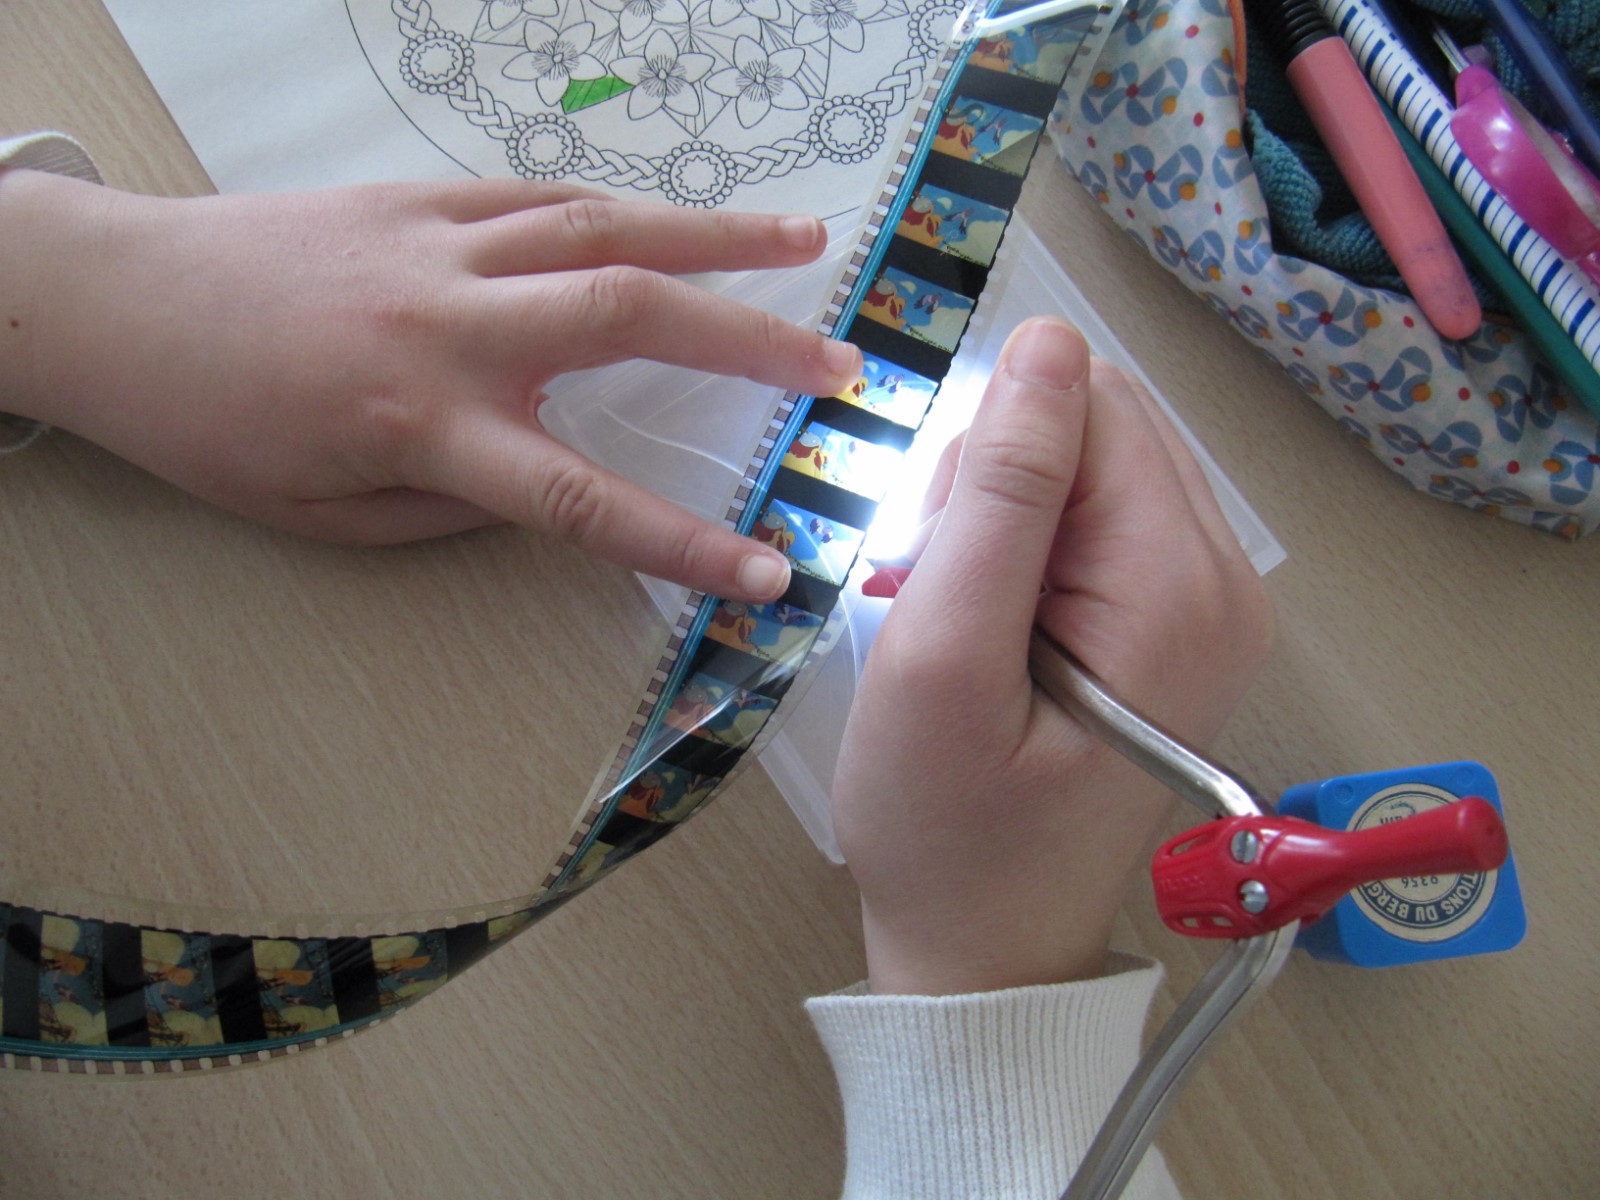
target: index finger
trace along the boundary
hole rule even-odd
[[[827,246],[826,228],[815,216],[690,211],[674,206],[620,203],[597,197],[578,197],[569,201],[533,207],[474,225],[467,231],[469,268],[487,278],[600,268],[612,264],[624,264],[674,274],[796,266],[814,260]]]
[[[528,361],[536,362],[543,374],[539,386],[555,375],[637,357],[750,380],[818,396],[832,395],[860,378],[861,358],[857,348],[665,275],[629,266],[611,266],[596,270],[487,281],[483,287],[493,299],[488,317],[477,325],[482,354],[513,369]]]

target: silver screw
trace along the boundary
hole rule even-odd
[[[1247,880],[1239,887],[1239,896],[1241,905],[1247,913],[1259,914],[1265,910],[1269,903],[1269,896],[1266,886],[1258,880]]]
[[[1230,844],[1231,853],[1235,860],[1243,865],[1255,862],[1261,847],[1260,837],[1254,832],[1249,830],[1240,830],[1234,834]]]

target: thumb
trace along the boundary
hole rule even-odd
[[[964,444],[949,499],[938,528],[897,604],[935,604],[943,614],[943,633],[956,644],[981,646],[986,659],[997,652],[1024,655],[1051,547],[1077,473],[1087,414],[1090,354],[1079,331],[1056,319],[1035,318],[1021,325],[1007,341]]]

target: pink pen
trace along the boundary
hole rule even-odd
[[[1440,334],[1452,339],[1463,339],[1478,331],[1483,316],[1463,265],[1357,62],[1314,0],[1266,0],[1250,5],[1250,13],[1287,60],[1286,74],[1358,202],[1427,319]]]
[[[1464,154],[1518,216],[1563,256],[1580,268],[1593,281],[1600,285],[1600,181],[1586,169],[1561,139],[1543,128],[1514,97],[1502,91],[1494,75],[1485,66],[1463,64],[1455,85],[1458,107],[1449,124]]]

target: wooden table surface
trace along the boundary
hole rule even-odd
[[[0,468],[0,600],[8,622],[0,665],[1,873],[218,908],[369,911],[462,904],[521,893],[535,884],[623,723],[652,639],[632,578],[516,529],[364,552],[294,540],[209,509],[87,444],[56,435]],[[1299,957],[1178,1102],[1160,1140],[1188,1197],[1566,1197],[1600,1194],[1600,1028],[1600,894],[1591,849],[1600,709],[1600,538],[1571,545],[1412,494],[1097,212],[1052,159],[1042,155],[1026,191],[1024,213],[1286,546],[1290,560],[1268,577],[1281,625],[1271,662],[1217,749],[1269,791],[1320,775],[1460,757],[1478,757],[1499,774],[1529,909],[1531,935],[1516,953],[1387,972],[1344,970]],[[0,1076],[0,1197],[61,1197],[826,1197],[836,1192],[843,1161],[834,1084],[799,1002],[859,977],[861,960],[850,881],[817,854],[765,776],[753,770],[691,826],[434,997],[379,1030],[301,1059],[209,1078],[130,1084],[16,1074]],[[0,8],[0,132],[60,127],[82,136],[114,186],[167,194],[211,186],[97,0],[7,0]],[[1120,941],[1170,963],[1164,1006],[1191,984],[1213,953],[1165,935],[1138,895]]]

